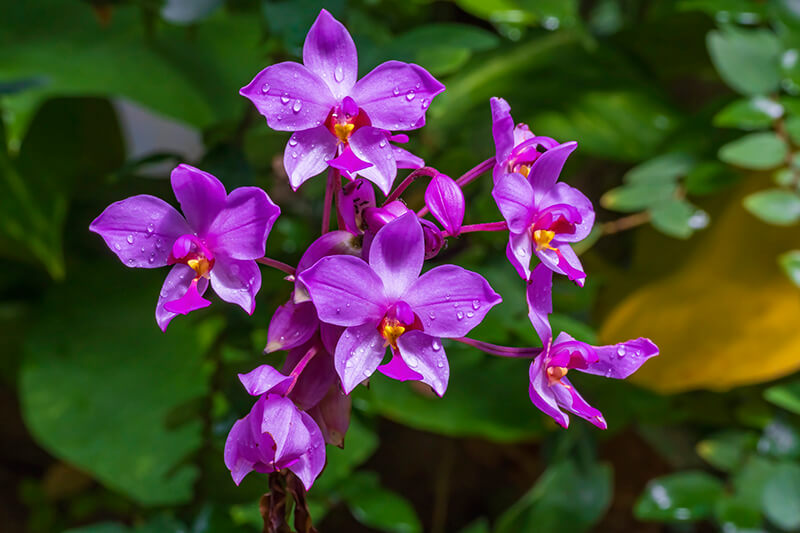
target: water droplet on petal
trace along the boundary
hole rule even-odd
[[[415,91],[413,90],[409,90],[406,94],[405,98],[406,98],[407,101],[412,101],[415,97]]]
[[[456,315],[457,319],[459,320],[463,320],[464,316],[464,313],[460,311],[458,311]]]
[[[290,99],[288,93],[284,93],[281,97],[280,99],[282,103],[284,105],[289,103]]]
[[[364,369],[362,373],[363,373],[364,377],[369,377],[371,376],[371,372],[367,369]]]
[[[449,293],[445,295],[446,300],[450,300],[451,299],[451,295]]]
[[[131,234],[129,234],[126,238],[126,242],[127,240],[128,244],[132,245],[134,241],[134,236]]]
[[[297,139],[293,136],[294,137],[291,137],[288,144],[291,146],[296,146],[298,143]]]
[[[302,104],[301,100],[297,99],[294,103],[292,109],[294,113],[298,113],[301,109],[302,108]]]
[[[418,367],[418,361],[416,357],[412,355],[407,355],[409,356],[405,357],[405,361],[409,367],[414,368]]]
[[[293,151],[291,155],[293,159],[296,159],[298,156],[297,152],[295,151]]]
[[[444,367],[444,363],[443,361],[439,361],[437,364],[438,369],[439,368],[443,368]]]
[[[135,261],[133,258],[130,258],[128,261],[129,264],[132,265],[136,262]]]
[[[426,98],[422,100],[421,104],[421,108],[424,110],[425,110],[429,107],[430,103],[430,100]]]
[[[386,141],[387,140],[383,139],[379,142],[379,146],[382,148],[386,146]]]
[[[339,308],[337,307],[335,311],[337,313],[335,314],[340,314],[341,312],[341,308]]]
[[[261,92],[264,94],[266,94],[269,92],[270,88],[271,87],[269,83],[264,83],[261,88]]]
[[[480,302],[478,299],[474,299],[472,302],[472,306],[474,310],[478,310],[480,306]]]
[[[431,320],[434,320],[436,317],[435,312],[433,311],[429,311],[428,315]]]
[[[348,368],[352,368],[354,364],[352,360],[350,359],[349,358],[345,365],[347,369]],[[352,350],[350,354],[351,356],[355,356],[356,354],[355,350]]]
[[[474,316],[474,312],[470,311],[469,310],[466,314],[467,318],[472,318]]]
[[[416,83],[415,86],[416,89],[419,89],[420,87],[420,83]]]
[[[114,246],[117,251],[120,251],[121,249],[121,245],[118,243],[117,242]]]
[[[337,65],[334,70],[334,77],[335,81],[340,83],[343,81],[344,75],[343,69],[341,65]]]
[[[145,253],[145,248],[143,247],[141,247],[140,250],[141,253]]]
[[[442,347],[441,343],[438,339],[434,339],[431,346],[434,351],[439,351]]]
[[[616,351],[619,358],[620,357],[624,357],[626,354],[626,349],[623,345],[619,345]]]
[[[397,96],[400,94],[400,90],[399,87],[395,87],[392,92],[393,92],[394,95]]]
[[[158,239],[155,244],[155,247],[158,251],[161,248],[162,244],[162,240],[160,239]]]
[[[146,228],[146,237],[151,237],[154,231],[154,224],[149,222]]]

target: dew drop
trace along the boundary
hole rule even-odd
[[[379,146],[382,148],[384,148],[386,145],[386,141],[387,140],[383,139],[379,142]]]
[[[151,237],[154,231],[154,225],[153,223],[149,223],[146,228],[146,237]]]
[[[168,292],[164,289],[163,288],[160,292],[160,296],[163,298],[166,298],[168,296]]]
[[[128,261],[129,264],[132,265],[136,262],[135,261],[133,258],[130,258]]]
[[[419,89],[420,87],[420,83],[416,83],[415,86],[416,89]]]
[[[288,144],[291,146],[296,146],[298,143],[297,139],[293,136],[294,137],[291,137]]]
[[[414,100],[415,96],[415,92],[414,90],[410,90],[406,93],[406,97],[405,95],[406,100],[410,102],[410,101]]]
[[[434,351],[439,351],[442,347],[441,343],[438,339],[434,339],[431,346]]]
[[[626,354],[626,350],[624,346],[620,345],[616,350],[618,357],[624,357]]]
[[[152,264],[155,260],[155,257],[152,253],[148,260],[148,262]]]
[[[336,82],[340,83],[343,81],[344,75],[343,69],[341,65],[337,65],[334,71],[334,78]]]
[[[155,244],[155,247],[158,251],[161,248],[162,244],[162,243],[161,239],[158,239]]]
[[[438,369],[439,368],[443,368],[444,367],[444,363],[443,361],[439,361],[437,364]]]
[[[433,311],[429,311],[428,315],[430,319],[430,320],[434,320],[436,317],[435,312]]]
[[[269,92],[270,88],[271,87],[269,83],[264,83],[261,88],[261,92],[264,94],[266,94]]]
[[[301,109],[302,108],[302,104],[301,100],[297,99],[294,103],[292,109],[294,113],[298,113]]]
[[[451,298],[451,296],[449,293],[445,295],[446,300],[448,300],[448,302]]]
[[[350,308],[351,307],[351,303],[347,302],[349,303],[346,303],[346,308]]]
[[[114,246],[117,251],[120,251],[121,249],[121,247],[119,243],[116,243]]]
[[[141,253],[145,253],[145,248],[143,247],[141,247],[140,250]]]
[[[371,372],[367,369],[364,369],[362,373],[363,373],[364,377],[369,377],[371,376]]]
[[[478,299],[474,299],[472,302],[472,306],[474,310],[478,310],[480,306],[480,302]]]
[[[395,87],[392,92],[393,92],[394,95],[397,96],[400,94],[400,90],[399,87]]]
[[[470,311],[469,310],[466,314],[467,318],[472,318],[474,316],[474,312]]]
[[[289,103],[290,99],[288,93],[284,93],[281,97],[280,99],[282,103],[284,105]]]
[[[430,100],[426,98],[422,100],[421,104],[421,108],[424,110],[425,110],[429,107],[430,103]]]
[[[458,311],[456,315],[456,318],[459,320],[463,320],[464,316],[464,313],[460,311]]]
[[[128,244],[132,245],[134,241],[134,236],[131,234],[129,234],[126,238],[126,242],[127,240]]]
[[[341,308],[339,308],[337,307],[335,311],[337,313],[335,314],[340,314],[341,312]]]
[[[292,154],[291,153],[293,159],[295,159],[299,156],[298,155],[296,151],[293,151]]]
[[[352,360],[350,358],[346,363],[346,368],[352,368],[354,364]],[[350,354],[351,356],[355,356],[356,354],[354,349]]]

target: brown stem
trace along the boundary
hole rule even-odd
[[[648,223],[650,220],[650,216],[648,212],[640,212],[607,222],[601,224],[601,231],[602,235],[608,235],[631,229],[638,226]]]

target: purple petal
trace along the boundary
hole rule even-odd
[[[254,466],[258,460],[258,448],[250,430],[250,423],[247,417],[246,417],[235,422],[227,437],[224,449],[224,461],[226,466],[231,472],[232,477],[237,486],[239,485],[245,476],[252,471]]]
[[[382,365],[376,369],[389,378],[401,381],[416,380],[420,380],[424,377],[419,373],[411,369],[404,360],[402,355],[398,352],[393,352],[390,362]]]
[[[336,99],[340,100],[349,94],[357,79],[357,53],[355,45],[347,29],[326,10],[322,9],[316,20],[310,29],[306,37],[303,49],[303,62],[306,67],[323,79]]]
[[[278,307],[270,320],[267,343],[264,353],[270,353],[280,350],[289,350],[307,342],[318,329],[319,321],[314,306],[310,301],[297,304],[290,300],[283,305]]]
[[[308,410],[322,400],[333,383],[339,381],[333,364],[333,355],[324,350],[317,338],[313,341],[297,348],[290,350],[283,367],[283,371],[288,374],[292,373],[299,362],[312,350],[316,352],[300,373],[296,383],[289,396],[300,409]]]
[[[553,272],[545,264],[539,264],[533,271],[530,277],[527,288],[526,294],[529,311],[528,316],[543,345],[545,346],[552,340],[552,330],[549,321],[549,316],[552,312],[552,276]]]
[[[211,284],[214,291],[224,301],[238,305],[249,314],[253,313],[256,305],[255,298],[261,286],[261,272],[255,260],[236,260],[223,255],[217,255],[214,266],[210,272]]]
[[[443,396],[447,388],[449,377],[449,363],[440,339],[416,330],[412,330],[401,335],[397,341],[398,347],[404,360],[409,367],[423,376],[421,381],[431,386],[438,396]]]
[[[337,142],[336,137],[323,125],[293,133],[285,149],[283,158],[284,168],[289,178],[289,183],[293,190],[297,190],[304,182],[324,171],[328,166],[328,161],[336,156]]]
[[[345,222],[347,231],[355,235],[363,233],[363,224],[362,215],[365,208],[370,207],[375,207],[376,203],[374,189],[368,180],[359,178],[345,185],[339,192],[339,210]]]
[[[388,306],[381,279],[365,261],[351,256],[329,256],[321,259],[310,268],[299,274],[298,279],[307,289],[322,321],[341,326],[355,326],[370,322],[374,328],[382,317]]]
[[[185,293],[178,299],[164,302],[164,310],[171,313],[186,315],[192,311],[198,310],[210,306],[212,302],[202,297],[201,293],[198,289],[198,282],[193,280],[189,285]]]
[[[419,219],[422,226],[425,246],[425,260],[430,259],[436,256],[445,244],[445,238],[440,229],[431,221],[424,219]]]
[[[352,92],[352,96],[369,117],[374,127],[392,131],[416,129],[424,125],[425,113],[434,97],[444,91],[445,87],[420,66],[396,61],[389,61],[380,65],[357,82]]]
[[[323,257],[334,255],[346,255],[359,256],[361,251],[356,248],[353,235],[346,231],[331,231],[318,238],[308,247],[299,261],[297,267],[297,273],[302,272],[311,266]]]
[[[557,239],[564,242],[577,242],[586,238],[589,234],[594,224],[595,216],[591,201],[582,193],[578,190],[560,181],[544,196],[537,206],[540,211],[548,206],[560,204],[564,204],[572,207],[576,209],[580,215],[581,221],[576,227],[575,232],[571,234],[558,234]]]
[[[492,192],[493,197],[501,213],[508,224],[510,232],[521,233],[526,231],[532,222],[532,217],[534,213],[534,201],[533,190],[529,182],[520,173],[509,173],[504,175],[495,182]]]
[[[404,296],[404,300],[410,305],[422,322],[425,333],[436,337],[451,338],[462,337],[479,324],[490,309],[502,301],[501,297],[495,292],[484,278],[478,274],[454,265],[442,265],[431,270],[423,275],[412,285]]]
[[[178,313],[169,311],[165,308],[165,304],[179,299],[185,295],[196,275],[195,271],[186,265],[176,263],[170,271],[165,279],[164,283],[160,292],[155,312],[156,320],[160,328],[165,332],[170,322]],[[197,288],[200,295],[203,295],[208,286],[208,280],[201,278],[198,282]]]
[[[542,263],[555,272],[567,276],[570,280],[575,282],[579,286],[583,286],[585,281],[586,275],[580,262],[577,256],[568,244],[561,244],[556,246],[557,250],[546,249],[534,251]]]
[[[321,322],[320,325],[320,337],[324,347],[331,354],[335,353],[336,347],[341,336],[344,331],[344,327]]]
[[[342,392],[338,384],[331,387],[326,395],[320,403],[308,411],[309,415],[313,418],[319,427],[326,442],[339,447],[343,447],[345,434],[349,426],[350,419],[351,403],[350,397]]]
[[[625,379],[636,371],[646,360],[659,354],[659,348],[648,338],[638,338],[614,345],[594,347],[598,357],[597,362],[584,369],[578,369],[583,372],[616,379]]]
[[[305,130],[322,125],[331,110],[338,103],[325,82],[317,75],[301,64],[293,62],[282,62],[265,68],[246,86],[240,90],[240,94],[251,100],[261,114],[265,117],[270,128],[280,131],[296,131]]]
[[[492,117],[492,132],[496,149],[496,159],[498,165],[503,165],[508,158],[515,144],[514,139],[514,124],[513,119],[510,113],[510,107],[506,100],[496,97],[491,97],[490,102]]]
[[[530,277],[530,263],[533,253],[531,235],[526,231],[518,234],[513,233],[509,233],[509,242],[506,249],[506,254],[508,259],[522,278],[526,280]]]
[[[225,206],[226,198],[226,191],[224,185],[213,175],[186,164],[181,164],[172,171],[170,179],[174,193],[189,224],[197,234],[204,234],[212,221]]]
[[[160,199],[149,195],[138,195],[109,205],[90,225],[89,229],[102,237],[108,246],[127,267],[154,268],[166,265],[173,242],[180,236],[192,232],[186,221],[172,206]]]
[[[304,454],[300,456],[297,462],[287,467],[301,480],[307,492],[312,486],[314,481],[320,474],[326,463],[325,444],[322,433],[317,425],[310,415],[304,412],[300,412],[300,417],[309,435],[307,448]]]
[[[530,130],[527,124],[520,123],[513,127],[513,133],[514,145],[518,145],[528,140],[535,137],[535,136]],[[558,144],[557,142],[554,144]]]
[[[528,175],[528,179],[533,188],[537,205],[542,197],[554,186],[568,157],[577,147],[577,142],[568,142],[547,150],[535,161],[531,167]]]
[[[349,140],[349,145],[354,155],[360,159],[373,165],[358,171],[358,174],[375,183],[384,194],[388,196],[397,173],[397,168],[392,147],[388,142],[383,131],[374,127],[364,126],[356,130]]]
[[[567,415],[561,411],[554,392],[549,382],[544,364],[545,355],[543,354],[536,357],[529,367],[529,396],[533,404],[544,413],[551,417],[562,427],[567,428],[569,424],[569,419]]]
[[[354,153],[351,147],[348,145],[336,159],[330,159],[327,163],[332,167],[342,171],[345,176],[348,177],[372,166],[372,164],[357,157]]]
[[[465,202],[463,192],[453,179],[443,174],[437,174],[431,181],[425,192],[425,203],[431,213],[450,235],[457,235],[460,231],[463,222],[465,210]]]
[[[400,147],[392,146],[392,149],[396,163],[397,168],[408,169],[417,169],[423,167],[425,163],[423,159]]]
[[[386,297],[391,300],[395,300],[401,297],[406,291],[408,287],[418,279],[424,260],[424,240],[422,228],[415,213],[408,213],[387,224],[377,232],[375,239],[372,241],[369,253],[369,262],[370,266],[383,282]]]
[[[268,195],[262,189],[255,187],[242,187],[236,189],[229,194],[226,200],[226,207],[219,214],[210,225],[207,237],[211,249],[216,253],[229,256],[234,259],[251,260],[263,257],[265,252],[266,238],[280,212],[280,208],[272,202]]]
[[[293,379],[291,376],[284,375],[276,369],[269,365],[261,365],[250,372],[245,374],[238,374],[239,379],[248,394],[255,396],[260,396],[263,394],[272,392],[281,395],[285,395],[287,390]]]
[[[553,343],[550,350],[551,356],[547,366],[552,367],[556,366],[571,369],[584,370],[597,362],[598,358],[595,348],[588,344],[581,341],[577,341],[565,332],[561,332]]]
[[[277,469],[284,467],[298,459],[308,448],[310,434],[304,423],[300,412],[290,399],[281,396],[272,394],[265,397],[263,415],[260,420],[255,421],[261,433],[268,433],[275,442],[275,465]]]
[[[372,375],[380,364],[386,351],[383,338],[378,332],[374,323],[370,323],[362,325],[346,328],[337,345],[335,355],[335,367],[342,382],[342,386],[346,394],[350,393],[357,385]]]
[[[559,384],[552,385],[551,389],[555,395],[560,406],[564,409],[588,421],[600,429],[607,429],[607,424],[600,411],[588,404],[580,395],[566,377],[562,377]]]

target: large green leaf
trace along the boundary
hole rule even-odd
[[[719,480],[703,472],[695,471],[685,471],[655,479],[650,482],[636,504],[634,511],[637,517],[644,520],[669,521],[693,521],[709,517],[717,500],[723,493],[723,485]]]
[[[779,58],[780,44],[775,34],[768,30],[738,30],[730,27],[720,31],[713,31],[708,34],[707,44],[712,60],[720,75],[730,87],[741,93],[751,95],[767,94],[777,89],[781,79]]]
[[[763,494],[762,501],[764,511],[768,519],[783,530],[790,531],[796,531],[800,526],[800,464],[787,462],[782,464],[773,477],[766,483]]]
[[[789,190],[783,189],[769,189],[749,195],[745,198],[743,203],[746,209],[763,221],[771,224],[780,225],[791,225],[800,220],[800,195]]]
[[[718,153],[720,160],[730,164],[749,169],[764,170],[776,167],[785,160],[788,150],[786,143],[776,134],[772,132],[761,132],[748,134],[721,147]]]
[[[91,474],[108,487],[121,492],[144,505],[174,504],[189,501],[192,495],[192,484],[199,472],[186,458],[201,445],[201,424],[190,408],[191,403],[208,391],[208,376],[204,367],[203,348],[184,319],[176,318],[165,335],[156,326],[153,315],[160,279],[159,273],[129,270],[116,263],[113,273],[88,272],[51,291],[42,304],[38,321],[32,328],[20,374],[20,396],[25,420],[37,441],[52,454]],[[128,284],[147,287],[151,290],[124,290]]]

